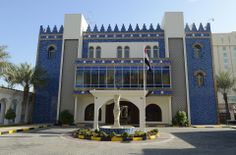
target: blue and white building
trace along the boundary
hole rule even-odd
[[[100,124],[113,124],[113,101],[114,95],[121,94],[121,106],[126,108],[126,114],[121,114],[121,124],[136,124],[143,128],[148,124],[156,123],[165,124],[172,124],[172,120],[178,110],[186,111],[191,124],[213,124],[217,123],[216,95],[213,73],[212,51],[211,38],[211,30],[209,24],[196,26],[195,24],[185,25],[184,20],[183,13],[179,12],[166,12],[161,24],[117,26],[105,25],[91,27],[81,14],[66,14],[64,25],[59,28],[41,27],[39,37],[37,57],[37,65],[45,69],[48,73],[49,82],[47,86],[43,88],[36,88],[36,100],[34,114],[34,122],[41,123],[53,123],[58,121],[60,112],[64,110],[69,110],[74,116],[74,123],[93,123],[95,128]],[[143,90],[143,62],[143,58],[144,48],[148,53],[152,68],[152,72],[146,72],[146,91]]]

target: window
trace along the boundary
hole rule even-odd
[[[84,115],[85,113],[84,119],[85,117],[85,121],[93,121],[94,119],[94,104],[92,104],[94,103],[90,104],[86,107],[85,111]],[[101,109],[99,109],[99,118],[98,118],[100,122],[101,120]]]
[[[202,49],[201,45],[200,44],[196,44],[193,46],[194,52],[194,58],[200,58],[201,57]]]
[[[94,58],[94,47],[89,47],[89,51],[88,58]]]
[[[56,51],[56,47],[53,45],[52,45],[48,47],[48,52],[47,50],[48,54],[48,59],[51,59],[55,57]]]
[[[223,51],[226,51],[226,47],[222,47]]]
[[[96,48],[96,58],[101,58],[101,47],[99,46],[97,47]]]
[[[159,58],[159,47],[158,46],[154,46],[153,49],[153,57],[155,58]]]
[[[147,52],[149,59],[151,56],[151,47],[150,46],[146,46],[145,48],[146,54]]]
[[[124,56],[125,58],[129,58],[130,50],[130,49],[127,45],[124,49]]]
[[[204,84],[204,79],[205,73],[202,71],[199,71],[195,72],[194,76],[195,74],[196,85],[200,87],[202,87]]]
[[[117,58],[122,58],[122,47],[120,46],[118,47],[117,48]]]
[[[225,56],[223,57],[227,57],[227,53],[222,54]]]

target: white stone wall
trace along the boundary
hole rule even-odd
[[[100,46],[102,50],[101,54],[101,58],[117,58],[117,47],[120,46],[122,47],[123,51],[123,58],[124,56],[124,50],[125,46],[128,46],[130,49],[130,58],[141,58],[143,57],[144,49],[146,46],[150,46],[151,48],[151,53],[153,53],[153,46],[159,46],[159,43],[157,42],[91,42],[90,44],[89,42],[89,47],[92,46],[93,46],[95,50],[97,46]],[[152,55],[153,57],[153,54]]]
[[[150,104],[154,104],[158,105],[161,109],[162,113],[162,122],[145,122],[148,123],[154,123],[167,124],[171,124],[172,122],[171,102],[171,96],[148,96],[146,100],[146,106],[148,106]],[[77,95],[77,114],[76,123],[93,123],[93,121],[85,121],[85,117],[84,119],[85,114],[85,110],[88,105],[92,103],[94,103],[94,97],[91,95]],[[104,104],[101,109],[102,111],[102,117],[101,121],[98,122],[102,123],[105,123],[106,110],[105,108],[106,104],[108,104],[113,103],[111,99],[109,102],[105,103]],[[132,101],[134,97],[132,96],[130,96],[130,98],[126,96],[125,99],[121,97],[121,101],[130,100]],[[134,102],[133,104],[135,104]]]
[[[13,123],[18,123],[20,122],[21,110],[21,105],[23,97],[23,92],[10,89],[4,88],[0,88],[0,102],[1,106],[0,117],[0,124],[8,124],[8,120],[5,119],[5,115],[7,111],[10,107],[13,108],[13,100],[15,100],[16,106],[16,117]]]

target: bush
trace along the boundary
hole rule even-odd
[[[130,135],[126,132],[122,133],[122,135],[123,138],[128,138],[129,136]]]
[[[61,112],[60,115],[60,120],[59,118],[60,122],[60,123],[65,124],[72,124],[74,119],[72,114],[67,110],[65,110]]]
[[[16,115],[15,111],[11,108],[9,108],[6,113],[5,118],[8,120],[14,120],[16,116]]]
[[[187,116],[185,111],[178,111],[176,114],[174,122],[178,125],[181,126],[185,126],[189,123],[188,122]]]

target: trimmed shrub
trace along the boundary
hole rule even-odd
[[[72,114],[67,110],[65,110],[60,113],[60,118],[59,119],[61,124],[72,124],[74,120],[74,118]]]
[[[188,125],[188,121],[186,112],[184,111],[179,111],[176,113],[175,120],[174,122],[178,125],[180,126],[184,126]]]
[[[15,119],[16,115],[15,111],[11,108],[9,108],[6,113],[5,118],[8,120],[12,120],[13,121]]]

